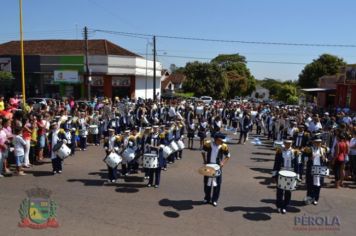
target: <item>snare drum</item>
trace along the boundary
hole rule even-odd
[[[173,150],[168,146],[164,146],[162,147],[163,155],[163,156],[165,159],[169,157],[167,156],[170,156],[173,152]]]
[[[126,148],[122,155],[123,155],[124,161],[127,163],[129,163],[134,160],[135,156],[135,151],[131,148]]]
[[[90,125],[89,128],[89,133],[92,134],[98,134],[99,132],[98,126],[96,125]]]
[[[144,153],[143,160],[143,167],[146,168],[153,169],[158,168],[159,163],[158,162],[158,156],[156,154],[146,153],[145,155]]]
[[[180,139],[177,143],[179,150],[180,151],[184,149],[185,147],[184,142],[181,140]]]
[[[323,166],[313,165],[311,171],[312,175],[328,176],[329,176],[329,168],[328,170],[327,166]]]
[[[283,171],[279,171],[278,182],[278,186],[276,186],[280,189],[291,191],[296,190],[297,180],[297,174],[294,172],[286,170],[281,170]]]
[[[169,146],[172,150],[174,152],[180,151],[179,150],[179,148],[176,142],[174,141],[172,141]]]
[[[53,152],[60,158],[62,159],[62,160],[66,158],[71,154],[71,150],[66,144],[62,142],[58,142],[53,148]]]
[[[111,152],[110,154],[105,157],[103,161],[110,167],[112,168],[116,168],[122,161],[122,157],[116,153],[115,152]]]

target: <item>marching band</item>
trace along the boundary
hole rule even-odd
[[[318,116],[307,114],[298,110],[279,109],[268,105],[261,106],[220,102],[210,105],[201,102],[175,101],[168,103],[139,100],[135,103],[126,102],[111,104],[106,98],[100,108],[79,109],[70,113],[64,110],[59,111],[58,116],[52,115],[52,123],[50,118],[44,118],[42,113],[32,116],[36,128],[38,160],[43,159],[43,149],[47,139],[50,147],[50,157],[52,162],[53,174],[62,174],[62,163],[69,156],[74,154],[77,146],[82,151],[87,150],[87,142],[97,146],[103,137],[105,154],[103,160],[107,166],[108,176],[108,182],[113,183],[117,182],[120,176],[142,173],[147,181],[147,187],[159,188],[162,177],[161,172],[167,170],[168,166],[183,158],[186,142],[188,149],[192,149],[195,138],[199,140],[204,165],[197,171],[204,176],[204,202],[217,206],[222,182],[223,169],[230,157],[229,147],[226,142],[226,135],[222,133],[224,129],[234,135],[240,132],[239,143],[245,143],[255,124],[257,135],[266,135],[268,139],[272,139],[276,150],[272,176],[276,183],[276,205],[279,212],[285,214],[288,210],[292,196],[292,191],[296,190],[305,175],[307,188],[305,203],[317,205],[320,197],[320,192],[325,177],[329,175],[329,165],[333,161],[336,180],[336,187],[342,185],[343,161],[347,157],[348,147],[339,140],[346,139],[345,132],[346,127],[341,124],[336,130],[333,123],[329,118],[324,124],[337,135],[320,133],[322,125]],[[30,129],[25,127],[31,141],[33,136]],[[18,172],[23,174],[23,170],[19,167]]]

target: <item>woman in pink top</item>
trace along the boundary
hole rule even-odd
[[[341,133],[338,138],[337,145],[336,143],[334,157],[333,161],[334,165],[335,183],[335,187],[337,188],[342,187],[342,183],[344,176],[345,159],[347,154],[349,153],[349,146],[346,140],[346,134],[342,133]]]

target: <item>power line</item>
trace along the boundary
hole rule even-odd
[[[255,63],[274,64],[280,64],[299,65],[305,65],[309,63],[296,62],[292,62],[276,61],[258,60],[246,60],[247,63]],[[184,56],[174,55],[158,54],[156,55],[160,57],[173,58],[189,59],[200,60],[211,60],[214,58],[200,57]],[[136,53],[142,55],[147,55],[144,53]],[[146,54],[149,56],[154,55],[152,54]]]
[[[160,38],[175,39],[183,40],[200,41],[210,42],[227,43],[253,44],[264,45],[287,46],[292,46],[315,47],[335,47],[352,48],[356,48],[356,44],[333,44],[311,43],[293,43],[281,42],[259,41],[254,41],[236,40],[214,39],[204,38],[190,37],[174,36],[162,35],[158,35],[139,33],[134,33],[118,31],[102,30],[98,29],[94,29],[95,32],[100,32],[112,34],[127,35],[138,36],[151,37],[155,36]]]

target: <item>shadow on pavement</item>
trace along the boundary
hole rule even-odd
[[[271,220],[271,216],[269,216],[273,213],[276,213],[277,211],[271,207],[252,207],[234,206],[230,206],[232,207],[228,207],[224,208],[224,211],[231,212],[239,212],[237,211],[245,212],[243,215],[244,218],[251,221],[264,221]]]
[[[135,193],[139,191],[139,189],[130,187],[125,187],[121,188],[118,188],[114,191],[121,193]]]
[[[194,207],[195,206],[203,205],[203,202],[201,201],[183,200],[175,200],[163,199],[159,201],[159,205],[163,207],[171,207],[179,211],[188,210],[192,210]]]
[[[177,218],[181,215],[179,213],[172,211],[166,211],[163,213],[166,217],[173,218]]]
[[[254,177],[254,179],[261,180],[263,181],[258,182],[262,185],[270,185],[275,183],[275,182],[272,177],[265,177],[261,176],[258,176]]]
[[[266,168],[261,168],[254,167],[250,168],[251,170],[262,173],[267,174],[271,174],[272,173],[272,169]]]
[[[66,181],[71,182],[80,182],[84,184],[86,186],[103,186],[106,181],[104,180],[88,179],[69,179]]]
[[[26,175],[27,174],[31,174],[35,177],[51,176],[53,176],[53,172],[51,171],[35,171],[31,170],[29,171],[25,170]]]
[[[270,162],[275,161],[273,159],[261,158],[257,157],[255,158],[251,158],[251,160],[253,160],[257,162]]]
[[[253,155],[259,155],[270,156],[275,155],[273,153],[261,152],[252,152]]]

